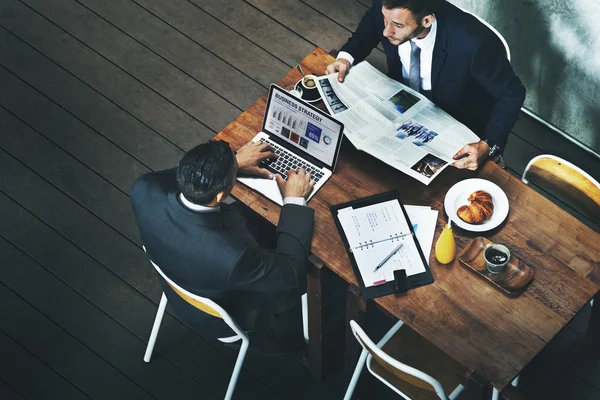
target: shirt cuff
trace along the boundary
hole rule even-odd
[[[306,206],[306,199],[302,197],[285,197],[283,201],[284,205],[289,204],[294,204],[302,206]]]
[[[341,51],[340,51],[336,59],[340,59],[341,58],[345,59],[349,61],[350,65],[353,65],[354,59],[354,57],[347,52]]]

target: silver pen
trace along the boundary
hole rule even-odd
[[[394,250],[379,263],[376,267],[374,271],[375,272],[387,262],[403,245],[405,243],[400,243]]]

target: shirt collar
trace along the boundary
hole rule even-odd
[[[220,210],[220,205],[210,207],[208,206],[204,206],[193,203],[186,199],[183,193],[179,193],[179,198],[183,205],[188,208],[194,211],[203,212],[219,212]]]
[[[426,37],[421,39],[419,39],[415,38],[411,39],[421,50],[423,50],[427,49],[435,43],[435,40],[437,32],[437,17],[436,19],[434,15],[434,20],[431,27],[430,31]]]

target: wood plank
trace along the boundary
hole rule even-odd
[[[0,93],[0,105],[23,121],[27,121],[30,126],[45,137],[60,147],[109,181],[123,192],[128,192],[136,177],[150,170],[142,164],[132,158],[115,145],[99,135],[92,129],[31,88],[6,69],[0,65],[0,85],[3,89]]]
[[[289,65],[274,57],[261,47],[261,43],[255,43],[242,35],[238,30],[237,24],[229,26],[187,0],[173,0],[169,1],[153,0],[131,0],[155,15],[209,51],[263,85],[266,89],[272,83],[278,81],[289,69]]]
[[[2,331],[0,331],[0,351],[2,355],[0,362],[0,396],[3,400],[32,399],[88,399],[90,398],[58,373],[20,345],[19,343]],[[32,377],[35,377],[35,384],[32,384]]]
[[[248,0],[248,2],[261,11],[277,21],[284,27],[292,31],[310,43],[313,47],[316,46],[329,50],[335,49],[339,50],[343,44],[347,41],[350,36],[351,32],[332,21],[314,9],[303,3],[295,0],[282,0],[275,2],[267,0]],[[383,71],[387,71],[387,67],[385,55],[380,50],[374,50],[367,59],[373,66]],[[209,0],[193,0],[197,3],[201,2],[205,7],[207,3],[216,4]],[[298,62],[311,50],[307,50],[304,54],[297,62]],[[320,75],[324,74],[325,70],[317,74]],[[358,18],[356,25],[360,20]]]
[[[7,240],[44,267],[142,340],[147,341],[157,308],[157,303],[160,296],[160,289],[156,278],[142,282],[144,287],[135,288],[86,254],[13,200],[0,192],[0,233]],[[162,324],[160,336],[156,345],[154,358],[164,357],[171,361],[213,392],[221,396],[225,393],[234,362],[188,329],[169,314],[165,314]],[[243,371],[238,385],[241,398],[281,398],[245,370]],[[140,293],[140,291],[157,293],[151,301]],[[144,264],[147,270],[151,269],[146,260]]]
[[[182,72],[143,46],[79,4],[69,0],[40,1],[36,0],[24,0],[27,4],[97,52],[136,78],[169,102],[214,131],[218,131],[237,116],[241,110],[203,85]]]
[[[139,242],[137,228],[128,197],[108,182],[54,144],[7,112],[0,107],[0,130],[8,133],[0,143],[0,147],[21,163],[26,165],[40,176],[132,241]]]
[[[547,400],[562,400],[566,399],[587,400],[597,400],[600,395],[600,391],[595,388],[568,370],[564,370],[559,376],[556,376],[554,381],[548,382],[548,386],[542,386],[535,389],[537,398]]]
[[[173,165],[181,158],[183,151],[178,146],[149,127],[71,74],[4,29],[0,28],[0,45],[3,50],[0,54],[0,63],[63,108],[74,115],[97,132],[152,169],[163,169]]]
[[[333,2],[318,0],[303,0],[301,1],[318,11],[325,16],[340,25],[348,31],[348,38],[353,31],[355,31],[365,12],[369,9],[371,5],[367,6],[355,0],[338,0]],[[381,58],[381,55],[375,55],[371,57],[375,59],[381,64],[380,68],[385,71],[385,58]],[[383,45],[380,42],[377,47],[378,51],[384,53]]]
[[[595,360],[587,360],[575,366],[571,369],[574,374],[589,385],[595,388],[600,395],[600,358]]]
[[[158,357],[148,364],[144,363],[141,357],[147,344],[141,340],[61,281],[0,237],[0,252],[3,256],[3,262],[9,272],[3,275],[2,282],[25,301],[96,354],[157,399],[172,399],[174,386],[179,398],[198,398],[217,399],[217,396],[165,358]],[[76,352],[67,356],[68,362],[81,365],[83,361]],[[105,380],[106,385],[111,382]]]
[[[529,160],[538,155],[542,154],[541,150],[525,140],[517,134],[511,132],[508,136],[506,148],[503,154],[503,159],[506,165],[520,177],[521,177]]]
[[[347,30],[348,35],[355,30],[364,14],[370,8],[355,0],[338,0],[333,2],[320,0],[303,0],[301,1],[318,11],[324,16],[333,20]]]
[[[80,0],[80,2],[100,16],[150,49],[188,75],[220,96],[226,99],[242,110],[246,108],[265,92],[265,87],[256,82],[179,32],[174,29],[141,7],[128,0],[120,0],[108,2],[97,0]]]
[[[340,398],[342,393],[327,381],[319,382],[313,377],[305,366],[290,355],[272,355],[264,354],[259,351],[249,353],[245,363],[245,367],[263,381],[268,384],[279,393],[287,400],[300,400],[307,399],[324,400]]]
[[[182,148],[187,149],[211,137],[213,131],[154,92],[124,71],[25,5],[15,0],[8,0],[0,3],[0,24],[50,59],[64,68],[131,114]],[[102,117],[110,118],[110,114]]]
[[[230,0],[225,3],[208,0],[191,0],[191,2],[207,13],[233,29],[291,67],[301,61],[305,55],[314,49],[315,44],[308,39],[300,36],[286,26],[279,23],[250,4],[242,0]]]
[[[16,391],[6,383],[2,380],[0,378],[0,398],[4,399],[5,400],[24,400],[25,398],[23,397]],[[27,370],[28,373],[31,370]],[[4,351],[3,354],[5,354]]]
[[[0,308],[0,329],[49,366],[82,391],[91,397],[118,399],[148,399],[153,397],[120,372],[113,366],[70,335],[0,282],[0,301],[11,306]]]

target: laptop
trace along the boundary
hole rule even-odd
[[[311,178],[316,181],[314,188],[310,195],[308,201],[320,189],[331,176],[336,166],[343,136],[343,124],[322,111],[273,84],[270,88],[262,129],[251,141],[255,142],[260,141],[269,144],[273,149],[278,158],[263,161],[259,166],[279,175],[286,179],[289,170],[303,168],[311,173]],[[254,189],[279,205],[283,205],[283,198],[275,180],[263,178],[238,176],[238,181]]]

